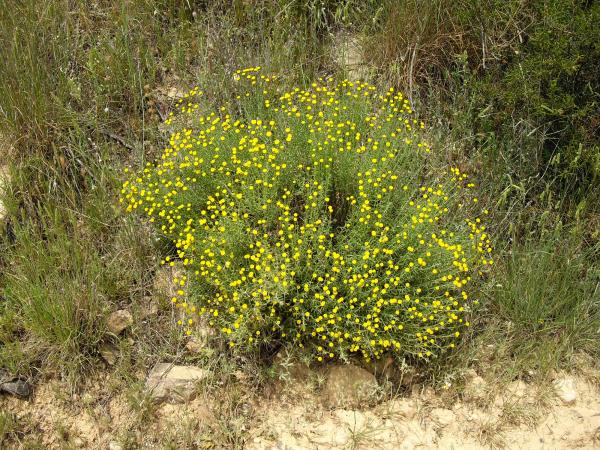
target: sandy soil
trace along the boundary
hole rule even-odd
[[[512,382],[500,395],[489,396],[474,394],[449,395],[415,386],[411,395],[385,399],[374,406],[357,409],[328,409],[322,405],[319,389],[306,382],[278,382],[269,392],[252,401],[252,413],[242,427],[246,449],[474,449],[498,448],[521,449],[600,449],[600,390],[582,378],[574,377],[576,400],[567,404],[556,395],[552,388],[535,386],[519,381]],[[204,425],[213,423],[218,419],[214,401],[199,397],[184,406],[165,404],[145,409],[142,397],[133,409],[130,394],[111,395],[106,392],[106,380],[100,379],[81,395],[67,395],[58,383],[51,382],[38,386],[31,400],[25,401],[10,397],[0,398],[0,409],[14,413],[40,438],[44,448],[85,448],[118,450],[132,447],[121,442],[128,429],[141,428],[143,437],[134,448],[164,448],[164,434],[200,433]]]
[[[600,391],[581,378],[575,378],[576,398],[572,404],[566,404],[549,391],[518,381],[509,385],[503,393],[491,399],[481,397],[463,401],[450,401],[428,390],[385,401],[374,407],[360,410],[328,410],[313,406],[319,404],[318,398],[305,397],[299,403],[297,393],[283,393],[262,408],[258,425],[249,432],[248,449],[477,449],[498,448],[521,449],[600,449]],[[549,395],[544,405],[540,404],[540,396]]]

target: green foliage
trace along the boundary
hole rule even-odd
[[[18,420],[12,413],[2,410],[0,413],[0,444],[7,443],[10,441],[13,436],[18,434],[19,427]]]
[[[529,169],[539,174],[548,168],[565,193],[576,194],[579,202],[597,182],[600,171],[600,148],[598,142],[600,107],[600,69],[597,62],[600,58],[600,30],[597,25],[600,21],[600,5],[595,3],[568,1],[534,2],[527,10],[520,13],[532,16],[521,37],[522,43],[511,45],[504,54],[505,68],[496,67],[490,77],[485,78],[480,84],[485,101],[493,106],[495,113],[481,123],[482,128],[491,125],[496,133],[511,133],[505,127],[512,126],[517,118],[527,121],[527,128],[541,137],[542,145],[539,153],[532,156]]]
[[[106,212],[106,198],[100,196],[87,199],[83,213],[78,213],[69,209],[58,209],[52,205],[43,206],[35,218],[18,220],[12,229],[12,243],[4,242],[4,254],[8,256],[0,281],[3,302],[0,312],[0,365],[9,368],[14,373],[28,373],[32,364],[50,367],[69,375],[76,375],[98,351],[98,344],[107,337],[104,318],[117,304],[127,304],[144,294],[144,286],[151,274],[149,267],[152,248],[130,221],[123,222],[111,207]]]
[[[562,232],[554,232],[539,239],[528,239],[525,243],[513,247],[502,261],[494,280],[483,295],[489,298],[475,328],[481,328],[470,345],[474,347],[475,358],[489,365],[489,370],[503,378],[513,379],[515,375],[533,370],[543,378],[549,371],[558,369],[575,356],[589,355],[596,358],[598,354],[598,331],[600,327],[599,291],[600,287],[600,268],[597,263],[600,248],[583,246],[578,235],[566,235]]]
[[[492,264],[490,242],[480,218],[472,183],[457,168],[446,173],[431,173],[426,169],[429,146],[420,140],[419,125],[406,98],[392,89],[381,94],[370,84],[321,80],[306,89],[281,90],[275,77],[261,75],[258,67],[238,71],[233,75],[249,85],[241,89],[237,105],[198,116],[200,91],[194,88],[180,106],[185,118],[172,117],[168,122],[180,120],[160,160],[124,182],[121,199],[128,211],[141,210],[177,248],[176,259],[168,255],[163,262],[174,265],[178,259],[188,273],[175,281],[179,294],[171,299],[191,316],[186,323],[191,334],[199,315],[223,333],[232,346],[245,350],[257,345],[292,344],[308,348],[318,360],[360,353],[367,359],[380,357],[386,352],[425,358],[437,355],[454,342],[468,321],[463,318],[470,306],[471,278]]]
[[[108,339],[104,323],[104,316],[119,305],[128,304],[141,297],[151,275],[148,264],[153,251],[137,229],[133,232],[131,221],[122,221],[118,210],[111,206],[114,200],[115,179],[108,147],[94,145],[74,130],[66,139],[71,163],[48,160],[34,149],[19,162],[11,165],[9,183],[0,198],[9,214],[0,225],[0,299],[0,364],[15,374],[29,375],[35,367],[54,370],[75,379],[96,358],[99,343]]]
[[[279,71],[285,71],[291,79],[311,79],[326,63],[323,58],[322,46],[330,30],[350,19],[349,11],[363,11],[353,7],[360,2],[285,1],[241,1],[191,2],[171,0],[153,0],[85,3],[64,0],[41,2],[26,0],[0,11],[0,58],[5,61],[0,70],[0,131],[14,146],[10,157],[25,164],[24,178],[30,180],[21,202],[38,201],[50,191],[49,186],[64,186],[67,197],[77,197],[87,189],[83,181],[99,158],[94,145],[86,146],[80,154],[81,142],[106,143],[115,135],[144,146],[146,141],[156,141],[157,114],[151,114],[149,91],[165,83],[185,84],[195,79],[216,82],[222,88],[211,93],[217,102],[227,100],[226,74],[250,60],[264,60],[267,66]],[[172,104],[159,105],[167,111]]]
[[[564,0],[523,2],[519,1],[499,2],[492,0],[483,2],[467,0],[423,2],[407,1],[387,3],[367,41],[366,58],[385,77],[407,88],[415,100],[431,92],[441,103],[450,126],[456,127],[459,120],[463,122],[462,139],[469,135],[475,150],[468,153],[467,158],[476,158],[478,153],[488,160],[498,159],[499,147],[505,160],[491,166],[497,183],[510,179],[513,184],[523,182],[528,190],[535,184],[532,194],[540,194],[548,186],[565,201],[564,209],[573,217],[583,208],[593,212],[585,198],[598,194],[599,153],[598,132],[600,73],[598,68],[600,33],[597,24],[600,20],[600,6],[595,2]]]
[[[510,321],[515,335],[538,346],[545,345],[552,341],[557,344],[577,350],[595,353],[599,350],[594,342],[600,325],[600,299],[597,295],[600,271],[599,265],[588,265],[590,260],[598,260],[598,248],[583,254],[570,237],[554,235],[545,238],[541,244],[537,242],[528,242],[521,248],[515,249],[507,262],[505,277],[497,280],[495,302],[499,319]]]

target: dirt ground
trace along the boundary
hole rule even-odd
[[[518,381],[511,383],[504,392],[490,400],[484,396],[452,401],[430,390],[415,390],[410,396],[393,398],[370,408],[357,410],[342,409],[328,410],[314,407],[318,399],[307,397],[300,401],[301,396],[285,394],[262,407],[256,426],[250,430],[247,448],[254,449],[477,449],[494,448],[525,449],[600,449],[600,391],[582,378],[575,378],[576,400],[568,404],[543,389]]]
[[[437,392],[422,386],[412,386],[412,393],[395,396],[383,394],[381,400],[368,407],[331,409],[323,405],[321,386],[316,378],[275,382],[261,394],[238,397],[233,407],[223,407],[231,398],[231,388],[227,389],[227,399],[219,400],[219,390],[212,389],[184,405],[176,404],[151,405],[143,395],[137,396],[135,389],[113,395],[108,388],[111,378],[107,374],[105,380],[101,377],[81,394],[66,394],[58,381],[39,385],[30,401],[3,396],[0,400],[0,409],[14,415],[23,430],[12,430],[15,438],[9,448],[28,448],[27,433],[38,437],[38,445],[48,449],[81,448],[116,450],[130,448],[209,448],[286,449],[479,449],[496,448],[521,449],[600,449],[600,389],[582,377],[570,377],[572,391],[562,398],[555,385],[539,386],[515,380],[499,393],[490,395],[488,387],[479,376],[459,394],[448,388]],[[240,381],[240,393],[245,389]]]

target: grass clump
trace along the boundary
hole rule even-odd
[[[472,279],[492,264],[489,236],[480,218],[474,186],[459,169],[440,170],[429,167],[430,146],[421,140],[420,127],[407,100],[393,89],[383,93],[367,83],[321,79],[305,89],[282,90],[277,87],[277,78],[261,75],[258,67],[235,72],[241,86],[236,102],[202,114],[196,88],[181,105],[182,114],[168,119],[175,129],[158,163],[148,166],[124,183],[121,200],[128,211],[142,210],[159,231],[176,245],[174,253],[164,258],[163,264],[181,263],[188,271],[178,281],[178,295],[171,300],[189,314],[185,325],[191,335],[195,323],[202,317],[225,335],[231,347],[247,348],[284,343],[308,348],[318,361],[358,353],[368,360],[388,352],[429,359],[454,344],[464,326],[469,326],[466,314],[473,302],[469,296]]]
[[[598,292],[600,284],[597,260],[599,248],[581,249],[573,236],[560,236],[555,233],[540,241],[528,242],[514,249],[506,260],[506,267],[496,281],[493,304],[494,315],[504,322],[507,338],[502,344],[516,360],[514,365],[537,368],[557,367],[559,361],[579,352],[598,355],[597,341],[600,328],[600,314]]]

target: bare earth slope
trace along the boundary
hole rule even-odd
[[[196,397],[185,405],[164,404],[144,409],[142,397],[139,403],[132,402],[131,393],[108,396],[105,389],[108,378],[89,387],[89,392],[72,396],[62,393],[59,384],[49,383],[38,387],[30,402],[8,397],[0,398],[0,409],[14,413],[45,448],[86,448],[115,450],[129,448],[165,448],[168,442],[178,448],[321,449],[474,449],[498,448],[519,449],[600,449],[600,390],[582,378],[573,378],[573,391],[567,393],[553,386],[537,386],[519,381],[512,382],[500,395],[487,396],[483,385],[449,397],[446,391],[434,393],[432,389],[414,387],[411,395],[386,398],[372,406],[356,408],[342,407],[332,409],[324,406],[322,385],[301,381],[274,382],[272,388],[244,402],[235,403],[239,409],[248,409],[252,413],[236,415],[237,422],[224,422],[219,390]],[[233,433],[234,423],[239,439],[224,444],[218,434]],[[18,439],[9,445],[23,449],[26,439]],[[190,435],[189,439],[181,441],[182,435]]]

